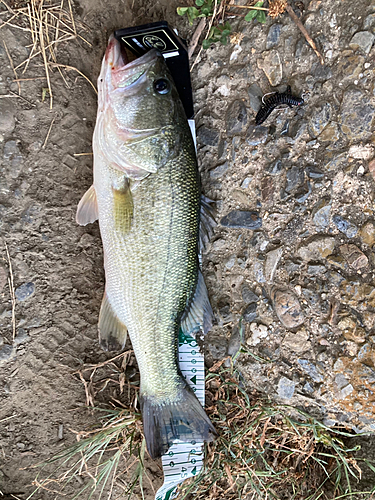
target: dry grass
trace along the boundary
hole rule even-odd
[[[375,472],[373,465],[363,459],[357,458],[359,446],[350,446],[351,434],[342,429],[330,429],[304,412],[294,408],[273,404],[258,393],[247,393],[235,368],[223,368],[225,359],[211,367],[206,379],[207,411],[219,434],[217,441],[206,446],[205,468],[199,476],[184,483],[180,488],[178,499],[210,500],[223,499],[227,500],[254,499],[338,500],[342,498],[371,498],[375,490],[364,492],[354,491],[361,476],[361,468],[364,463]],[[152,484],[152,479],[147,476],[144,460],[147,454],[140,415],[137,409],[138,376],[133,352],[129,350],[101,364],[86,366],[75,374],[84,384],[88,406],[97,406],[98,400],[111,401],[109,409],[94,409],[100,413],[101,426],[93,430],[76,432],[77,444],[52,458],[48,464],[58,464],[55,473],[43,479],[38,475],[34,484],[39,489],[48,489],[63,495],[74,478],[90,479],[72,498],[78,498],[81,493],[102,495],[109,499],[119,497],[111,493],[115,485],[122,490],[124,499],[141,498],[144,478]]]
[[[29,33],[31,40],[28,57],[15,67],[5,43],[4,45],[19,89],[19,95],[21,91],[21,82],[28,79],[19,78],[19,74],[24,74],[35,57],[41,59],[43,63],[51,110],[53,106],[53,92],[51,80],[51,74],[52,68],[56,68],[67,87],[71,87],[63,70],[73,70],[85,78],[96,91],[94,84],[75,67],[63,65],[58,62],[58,47],[74,39],[91,47],[90,43],[83,34],[88,31],[86,26],[74,18],[71,0],[60,0],[57,4],[47,0],[31,0],[24,2],[18,7],[12,7],[3,0],[0,2],[6,7],[5,11],[0,12],[2,22],[0,29],[6,26]]]

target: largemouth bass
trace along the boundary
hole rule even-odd
[[[77,207],[77,222],[83,226],[98,219],[103,244],[106,285],[98,323],[100,343],[105,350],[119,350],[124,347],[128,330],[140,371],[140,398],[146,442],[151,457],[156,458],[165,453],[175,439],[186,441],[211,441],[216,432],[199,402],[180,373],[177,360],[178,334],[180,328],[187,334],[200,330],[207,331],[211,325],[212,312],[198,261],[198,249],[200,218],[209,225],[210,215],[204,202],[201,218],[200,186],[194,144],[181,102],[163,57],[154,50],[128,64],[118,41],[111,35],[103,61],[98,83],[98,112],[93,138],[94,166],[94,182]]]

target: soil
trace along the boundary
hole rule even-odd
[[[74,220],[77,204],[92,182],[91,142],[96,113],[96,95],[90,83],[74,70],[63,71],[68,87],[56,69],[51,70],[53,105],[51,110],[42,60],[35,57],[24,74],[18,70],[22,98],[13,97],[18,88],[7,52],[15,67],[29,56],[31,40],[30,33],[9,25],[0,28],[0,94],[13,96],[0,99],[0,113],[7,118],[4,126],[0,120],[1,177],[0,182],[0,248],[3,256],[0,262],[0,346],[9,346],[0,360],[0,491],[24,499],[33,491],[36,471],[32,466],[49,458],[76,441],[76,432],[98,427],[98,415],[87,407],[87,393],[77,371],[85,365],[95,365],[110,359],[114,355],[101,351],[97,339],[97,321],[104,288],[103,256],[98,224],[79,227]],[[260,210],[259,199],[264,203],[260,214],[272,213],[272,193],[282,188],[276,183],[269,191],[259,172],[278,157],[285,144],[279,141],[285,115],[278,119],[275,130],[262,131],[268,139],[250,137],[245,149],[235,140],[244,136],[243,130],[232,132],[228,106],[236,100],[246,103],[250,123],[256,115],[249,105],[248,87],[256,81],[265,93],[273,90],[257,60],[265,50],[265,38],[272,20],[253,29],[241,20],[233,20],[235,27],[245,35],[240,62],[228,70],[237,46],[215,46],[202,54],[192,73],[198,133],[198,157],[201,167],[204,193],[218,202],[218,219],[236,209]],[[263,301],[263,315],[245,325],[247,345],[254,347],[254,333],[262,339],[260,324],[272,329],[278,318],[268,319],[269,289],[248,265],[242,266],[262,244],[264,233],[248,229],[229,229],[223,224],[216,229],[215,237],[203,260],[203,268],[216,319],[216,325],[206,341],[208,366],[229,354],[238,337],[239,323],[245,308],[243,287],[246,283]],[[90,45],[78,38],[59,45],[58,63],[76,68],[92,82],[96,81],[109,35],[114,29],[165,20],[178,29],[181,36],[189,40],[195,30],[175,10],[182,2],[162,0],[153,3],[142,0],[120,1],[76,0],[73,4],[74,19]],[[264,230],[274,235],[270,251],[278,248],[277,241],[289,251],[298,248],[296,234],[302,231],[304,212],[297,213],[295,228],[281,208],[286,202],[278,200],[278,218],[265,223]],[[318,36],[334,11],[344,25],[349,6],[353,20],[370,11],[370,2],[332,2],[324,16],[316,14],[320,1],[306,3],[315,16],[308,26]],[[287,50],[279,49],[285,67],[284,84],[291,78],[296,88],[306,87],[316,56],[303,41],[301,63],[294,63]],[[290,375],[284,350],[274,378],[257,380],[254,373],[262,371],[247,357],[240,367],[249,386],[275,395],[280,373]],[[340,136],[336,140],[334,125],[329,139],[312,159],[314,143],[305,149],[294,139],[306,164],[325,164],[326,146],[340,139],[332,151],[339,151],[357,141]],[[145,481],[145,499],[151,499],[162,482],[160,465],[150,460],[145,463],[152,484]],[[292,402],[306,408],[308,401],[314,411],[321,407],[321,392],[309,396],[300,389],[298,402]],[[371,174],[370,195],[357,200],[357,208],[372,216],[373,180]],[[115,382],[96,397],[103,403],[110,397],[125,400]],[[269,345],[259,345],[259,356],[271,357],[281,344],[272,338]],[[317,323],[311,323],[305,341],[321,355],[324,344],[310,336]],[[320,81],[321,92],[336,92],[323,69],[314,81]],[[287,16],[282,19],[288,36],[296,42],[301,35]],[[340,62],[351,55],[342,52],[330,69],[337,83],[340,79]],[[337,49],[329,36],[322,34],[319,43],[326,51]],[[33,498],[37,500],[56,498],[52,483],[51,490],[38,492]],[[118,379],[121,363],[116,362],[118,370],[101,372],[99,377]],[[336,212],[351,203],[352,199],[342,201],[336,192]],[[320,200],[312,196],[305,204],[309,214]],[[16,291],[15,323],[12,319],[11,288]],[[315,87],[310,114],[321,104]],[[287,274],[281,274],[267,284],[288,282]],[[284,338],[286,330],[279,322],[274,336]],[[374,70],[372,62],[368,85],[373,95]],[[204,133],[204,127],[220,134],[220,141]],[[16,0],[7,4],[13,10],[27,4]],[[359,140],[374,144],[370,134],[360,134]],[[8,8],[0,3],[0,25]],[[352,21],[353,32],[361,30],[361,21]],[[310,311],[326,318],[329,310]],[[226,160],[231,164],[214,174],[213,170],[224,165]],[[252,49],[252,41],[258,37],[260,45]],[[333,100],[331,108],[337,111],[340,103]],[[78,482],[71,485],[71,492],[82,486]],[[294,110],[286,115],[293,125]],[[321,290],[328,295],[333,291],[322,286]],[[123,490],[115,487],[113,499]],[[236,260],[233,268],[229,262],[233,254]],[[320,115],[312,126],[320,127]],[[346,411],[346,407],[337,405],[339,413]],[[294,385],[307,381],[294,378]],[[333,43],[332,49],[326,47],[327,39]],[[283,228],[281,232],[274,231],[277,225]],[[371,336],[372,325],[365,335]],[[363,164],[368,174],[367,159]]]

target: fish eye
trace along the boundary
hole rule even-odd
[[[163,78],[158,78],[160,79],[155,80],[153,85],[156,92],[160,94],[166,94],[171,90],[171,86],[169,81]]]

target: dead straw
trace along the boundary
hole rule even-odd
[[[49,136],[51,132],[52,127],[56,118],[56,115],[55,115],[52,120],[47,133],[45,140],[43,144],[42,149],[45,149]]]
[[[9,52],[7,46],[5,42],[5,40],[3,40],[3,44],[7,54],[11,67],[16,78],[17,80],[18,76],[16,70],[14,66],[13,61]],[[19,92],[19,96],[21,93],[21,87],[19,82],[17,82]]]

